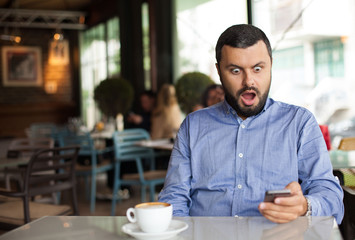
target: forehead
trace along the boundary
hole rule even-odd
[[[228,45],[224,45],[222,48],[221,55],[221,62],[223,62],[227,64],[237,64],[236,61],[239,62],[247,64],[248,63],[255,64],[261,61],[267,63],[271,61],[266,45],[262,40],[258,41],[258,42],[251,46],[246,48],[240,48],[232,47]]]

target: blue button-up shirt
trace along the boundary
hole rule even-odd
[[[313,216],[334,216],[339,224],[343,217],[343,193],[338,181],[333,175],[331,163],[324,139],[317,122],[312,114],[304,108],[275,101],[269,98],[262,112],[255,116],[249,117],[243,121],[230,106],[226,101],[192,113],[187,116],[179,129],[170,160],[164,187],[159,196],[159,201],[172,203],[174,216],[261,216],[257,206],[263,201],[265,191],[270,190],[282,189],[292,181],[300,181],[304,195],[311,201]]]

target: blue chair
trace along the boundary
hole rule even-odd
[[[31,138],[42,138],[53,137],[53,133],[54,135],[57,131],[57,125],[53,123],[48,122],[39,122],[35,123],[32,123],[28,129],[26,129],[26,134]]]
[[[111,215],[114,217],[117,198],[117,193],[121,185],[129,186],[130,185],[137,185],[141,187],[141,202],[146,202],[146,187],[149,187],[150,191],[150,201],[155,201],[155,186],[159,184],[163,184],[166,176],[166,170],[155,170],[155,157],[153,149],[146,147],[136,146],[136,141],[149,140],[150,137],[147,131],[143,129],[128,129],[121,131],[116,131],[113,135],[113,140],[115,160],[114,167],[114,179],[113,194],[111,210]],[[120,167],[122,162],[127,162],[132,161],[136,163],[137,173],[124,174],[120,177]],[[148,171],[144,171],[143,166],[143,159],[148,161],[150,168]]]
[[[102,156],[104,154],[109,153],[113,151],[113,147],[108,147],[97,149],[95,148],[94,141],[89,133],[78,135],[71,133],[63,133],[58,136],[59,145],[62,147],[76,145],[80,146],[79,156],[90,157],[91,162],[85,165],[77,164],[76,169],[76,175],[84,177],[86,194],[86,198],[90,200],[90,211],[93,212],[95,211],[96,196],[96,178],[97,174],[109,171],[109,170],[113,169],[113,162],[109,159],[103,159],[99,164],[98,160],[98,156]],[[89,178],[91,178],[91,185],[89,182]]]

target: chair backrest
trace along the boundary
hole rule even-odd
[[[9,146],[8,151],[15,153],[13,152],[15,152],[22,156],[30,156],[35,152],[39,150],[51,148],[53,148],[55,143],[53,138],[17,138],[12,140]]]
[[[64,133],[58,136],[59,146],[63,147],[68,146],[78,145],[80,146],[80,150],[79,154],[82,155],[91,155],[95,149],[94,146],[94,142],[89,133],[80,134],[80,135],[73,133],[71,133],[67,132],[69,133]]]
[[[53,137],[53,133],[54,135],[57,130],[57,128],[56,124],[43,122],[44,123],[34,123],[30,125],[29,129],[27,129],[27,133],[28,137],[34,138],[47,137]]]
[[[342,138],[338,147],[339,150],[344,150],[346,151],[355,150],[355,137],[345,137],[347,138]]]
[[[45,149],[37,152],[32,156],[27,166],[24,178],[24,187],[23,191],[25,203],[28,207],[25,207],[25,218],[26,222],[30,221],[28,202],[30,198],[35,196],[59,192],[72,189],[73,199],[76,201],[76,190],[75,171],[75,167],[79,150],[79,146],[72,146],[69,147]],[[73,203],[74,212],[77,212],[77,201]]]
[[[129,129],[121,131],[115,131],[113,135],[113,141],[115,153],[115,159],[129,159],[133,157],[146,157],[153,156],[154,153],[152,149],[136,145],[135,143],[139,141],[150,140],[150,135],[146,130],[137,128],[135,129]]]
[[[327,148],[328,152],[331,148],[331,144],[329,130],[327,125],[319,125],[320,128],[324,138]]]

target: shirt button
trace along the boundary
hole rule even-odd
[[[241,126],[244,130],[245,126],[244,123],[243,125],[242,123]]]
[[[242,187],[241,183],[240,185],[239,183],[237,187],[239,188],[237,189],[239,189],[243,188]]]
[[[241,153],[239,153],[239,157],[242,158],[243,156],[243,154]]]

